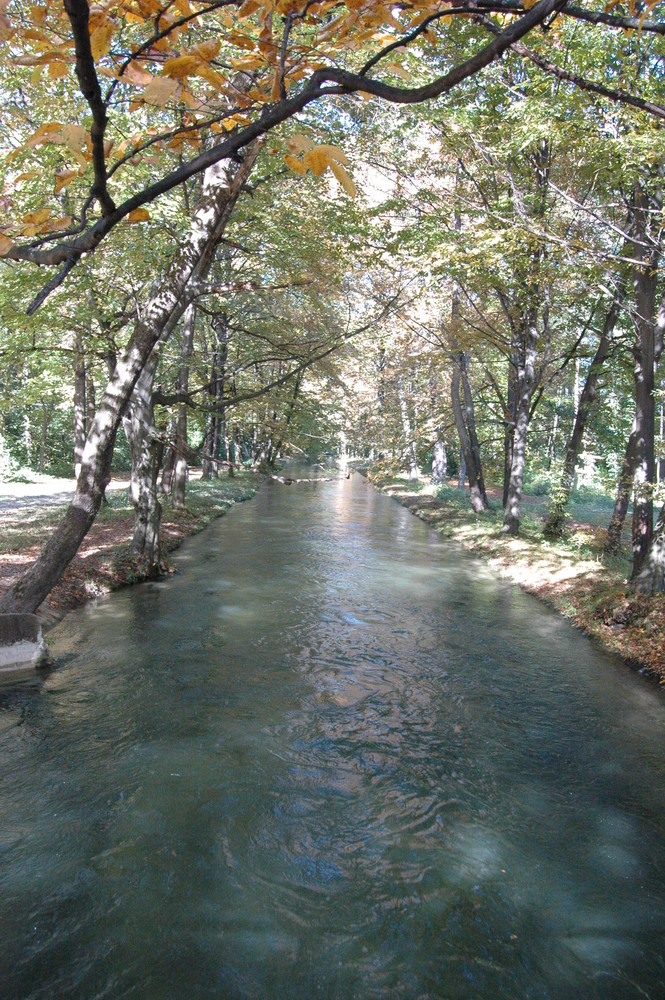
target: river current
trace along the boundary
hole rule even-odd
[[[562,620],[461,553],[356,475],[350,480],[288,486],[272,482],[176,554],[177,575],[114,595],[69,616],[52,635],[59,667],[38,684],[0,689],[0,996],[5,1000],[122,1000],[312,1000],[430,1000],[664,1000],[665,981],[665,701],[656,687],[603,655]]]

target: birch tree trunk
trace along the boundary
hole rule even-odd
[[[150,577],[160,575],[165,569],[160,540],[161,508],[157,494],[157,480],[163,452],[163,444],[158,438],[154,420],[153,387],[159,358],[157,351],[153,351],[137,382],[133,392],[128,415],[125,419],[125,429],[132,452],[132,472],[130,484],[130,495],[135,508],[134,532],[130,548],[131,556],[141,567],[144,574]]]
[[[86,435],[86,373],[85,360],[81,340],[77,336],[76,347],[76,365],[74,373],[74,421],[73,434],[75,477],[79,476]]]
[[[181,509],[185,507],[185,500],[187,476],[187,462],[186,458],[187,440],[187,425],[188,421],[187,404],[183,401],[179,406],[176,428],[176,455],[173,484],[173,507]],[[187,308],[184,315],[179,374],[177,387],[179,392],[187,393],[189,385],[189,368],[191,355],[193,350],[194,336],[196,321],[196,305],[192,302]]]

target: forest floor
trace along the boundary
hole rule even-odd
[[[440,533],[488,562],[492,569],[534,595],[569,619],[602,647],[665,684],[665,595],[646,597],[632,592],[629,587],[630,562],[627,544],[615,558],[603,555],[606,528],[613,504],[609,498],[583,497],[573,504],[565,538],[553,543],[543,537],[543,522],[548,506],[548,497],[525,496],[519,539],[501,534],[502,512],[500,490],[488,490],[492,509],[482,515],[474,515],[467,496],[453,484],[438,486],[423,478],[417,481],[369,469],[368,478],[381,491],[393,497]]]
[[[108,503],[103,506],[77,554],[60,581],[38,611],[46,628],[62,618],[66,612],[96,597],[141,580],[141,574],[129,556],[129,546],[133,533],[134,510],[129,500],[126,481],[114,480],[107,492]],[[71,497],[72,481],[43,478],[32,484],[0,484],[0,595],[33,562],[54,526],[58,523]],[[233,504],[251,498],[259,487],[262,476],[242,470],[233,479],[226,477],[203,481],[194,473],[187,487],[186,509],[175,510],[169,499],[163,498],[162,526],[165,552],[173,551],[189,536],[202,530],[214,519],[225,513]]]

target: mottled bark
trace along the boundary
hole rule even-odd
[[[506,398],[506,406],[504,416],[504,447],[503,494],[502,501],[503,509],[507,506],[511,472],[513,460],[513,450],[515,430],[517,418],[518,390],[518,381],[517,374],[518,366],[517,357],[513,356],[509,361]]]
[[[445,483],[447,475],[447,455],[445,441],[439,436],[434,443],[433,449],[432,466],[432,483]]]
[[[656,349],[655,297],[658,272],[656,262],[651,259],[646,267],[634,267],[635,313],[636,341],[634,347],[635,444],[634,492],[632,534],[633,565],[632,578],[636,577],[640,572],[653,535],[653,488],[655,481],[655,404],[654,395],[656,370],[660,351]]]
[[[633,587],[644,594],[651,595],[665,592],[665,505],[660,512],[650,545],[643,561],[640,571],[634,578],[632,583]]]
[[[187,474],[187,461],[186,457],[187,441],[187,404],[183,402],[179,404],[176,427],[176,456],[173,483],[173,508],[185,508],[185,501]],[[177,386],[178,392],[187,393],[189,385],[189,375],[190,359],[192,354],[196,321],[196,307],[193,302],[187,308],[184,314],[179,373]]]
[[[613,512],[608,526],[607,537],[604,550],[608,554],[615,554],[619,548],[623,526],[633,490],[633,485],[636,454],[635,442],[636,434],[634,420],[633,427],[628,439],[618,481]]]
[[[128,415],[125,419],[125,430],[132,452],[132,470],[130,484],[130,496],[135,508],[134,530],[130,550],[133,559],[140,564],[143,572],[149,576],[159,575],[165,568],[161,547],[160,530],[162,508],[157,495],[157,480],[164,446],[158,436],[154,420],[153,391],[155,375],[158,363],[158,355],[155,350],[142,371],[133,392]]]
[[[409,411],[409,407],[405,392],[403,375],[399,374],[397,378],[397,393],[405,445],[405,454],[409,479],[416,480],[419,476],[417,456],[416,423]]]
[[[524,468],[525,464],[528,426],[531,418],[531,406],[534,393],[537,387],[536,370],[537,351],[539,338],[535,312],[528,317],[523,330],[517,378],[519,388],[513,444],[512,462],[502,529],[506,533],[516,536],[519,532]]]
[[[475,428],[475,421],[470,387],[465,384],[468,380],[465,352],[455,350],[453,354],[453,367],[451,379],[451,398],[453,414],[460,444],[461,454],[469,483],[471,507],[477,513],[481,513],[488,508],[488,503],[482,473],[479,448]],[[459,387],[464,384],[464,404],[463,406]],[[460,466],[460,485],[463,489],[462,460]]]
[[[76,364],[74,374],[74,393],[73,436],[75,476],[79,476],[86,435],[86,368],[82,345],[77,337],[76,348]]]

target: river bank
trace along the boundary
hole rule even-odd
[[[499,498],[494,500],[491,510],[480,516],[474,514],[465,495],[452,485],[438,487],[425,478],[415,481],[370,469],[363,472],[380,492],[391,496],[432,527],[490,565],[501,577],[511,580],[568,619],[608,652],[619,656],[631,666],[665,683],[665,595],[647,597],[630,592],[627,578],[630,571],[629,554],[625,548],[613,559],[603,555],[604,531],[592,518],[571,520],[566,538],[559,542],[549,542],[542,535],[542,504],[526,496],[520,538],[501,535],[502,512]]]
[[[104,505],[75,558],[38,612],[46,630],[58,621],[70,610],[119,588],[139,582],[144,578],[128,554],[133,531],[134,513],[126,488],[107,492],[108,503]],[[25,489],[15,503],[5,500],[0,507],[0,595],[34,561],[52,529],[59,522],[68,500],[59,481],[52,496],[30,497]],[[173,552],[187,538],[201,531],[235,504],[253,497],[264,477],[242,469],[233,479],[226,477],[209,480],[193,479],[188,483],[186,509],[174,509],[169,498],[163,498],[162,530],[165,553]]]

